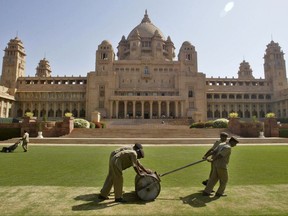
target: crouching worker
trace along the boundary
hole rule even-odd
[[[214,162],[212,164],[213,168],[206,187],[203,192],[204,197],[205,196],[210,196],[213,189],[217,182],[219,181],[220,184],[218,189],[216,192],[215,196],[218,197],[225,196],[224,193],[228,180],[228,166],[229,160],[231,153],[231,148],[237,145],[238,141],[235,137],[231,137],[227,143],[223,143],[218,146],[217,148],[207,155],[207,157],[211,155],[212,155],[212,159],[208,158],[207,161],[212,162]]]
[[[113,184],[114,188],[115,198],[115,202],[120,202],[122,203],[127,201],[122,198],[123,188],[123,178],[122,171],[132,166],[138,175],[142,176],[152,172],[149,170],[144,168],[141,164],[138,159],[144,158],[144,152],[141,144],[141,148],[140,148],[135,145],[132,149],[119,149],[112,152],[110,156],[109,167],[109,172],[106,179],[104,184],[98,197],[98,199],[103,200],[109,199],[108,196],[110,192]]]

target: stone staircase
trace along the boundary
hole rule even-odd
[[[87,144],[110,145],[108,144],[121,145],[132,144],[138,142],[145,144],[154,144],[158,145],[173,144],[177,145],[198,144],[213,144],[219,137],[220,132],[225,131],[231,135],[227,129],[203,129],[189,128],[190,123],[185,120],[169,120],[171,119],[164,120],[164,125],[161,119],[132,119],[118,119],[116,120],[105,120],[107,128],[101,129],[93,129],[75,128],[70,134],[61,137],[45,138],[41,139],[35,138],[30,138],[30,144],[70,144],[74,145]],[[273,143],[281,144],[288,143],[288,139],[275,137],[271,138],[243,138],[239,137],[240,143],[243,144],[269,144]],[[18,138],[15,138],[10,140],[4,141],[1,143],[15,143]]]

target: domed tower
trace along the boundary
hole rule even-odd
[[[118,45],[118,53],[117,53],[119,60],[140,60],[144,59],[144,60],[148,59],[150,60],[154,59],[159,60],[173,60],[175,47],[170,37],[166,40],[163,34],[160,29],[153,24],[150,19],[146,10],[143,18],[140,24],[135,27],[128,35],[127,39],[123,36],[121,40]]]
[[[3,59],[2,69],[1,84],[2,85],[9,88],[12,95],[15,91],[17,81],[18,77],[22,77],[25,76],[25,65],[26,63],[25,58],[26,56],[23,44],[21,40],[17,37],[14,37],[16,38],[10,40],[7,47],[6,47],[4,51],[5,53]]]
[[[35,76],[38,77],[51,77],[51,68],[48,60],[45,59],[47,58],[44,58],[41,60],[40,61],[37,68],[36,67],[36,72]]]
[[[122,60],[125,59],[126,52],[128,47],[127,45],[127,41],[124,35],[123,34],[121,41],[119,43],[117,48],[118,50],[117,54],[118,60]]]
[[[97,51],[96,52],[96,62],[95,71],[99,74],[104,74],[108,75],[108,71],[112,71],[112,65],[115,59],[115,55],[113,49],[113,48],[110,42],[106,40],[104,40],[98,47]]]
[[[271,84],[275,92],[287,88],[287,84],[286,69],[285,63],[284,54],[280,47],[278,43],[276,43],[272,40],[267,46],[265,55],[264,56],[264,69],[265,77]]]
[[[238,79],[245,79],[247,80],[254,79],[254,77],[252,73],[253,72],[251,68],[249,63],[244,60],[242,60],[244,61],[240,63],[238,74]]]
[[[178,56],[178,60],[181,64],[181,70],[184,71],[188,71],[193,73],[197,73],[198,72],[197,59],[197,53],[194,46],[189,42],[188,41],[184,41],[182,45],[179,52]]]

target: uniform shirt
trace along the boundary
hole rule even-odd
[[[115,155],[119,152],[125,150],[133,150],[133,146],[124,146],[126,147],[121,147],[111,152],[110,158],[111,157],[113,157]]]
[[[124,170],[132,166],[136,166],[137,162],[137,155],[136,151],[132,150],[122,150],[124,151],[120,151],[113,156],[114,161],[115,159],[116,164],[120,170]]]
[[[215,167],[226,169],[228,168],[228,165],[230,157],[231,151],[231,147],[230,145],[225,143],[222,143],[215,149],[216,153],[213,158],[214,158],[218,155],[221,155],[222,157],[212,162]]]
[[[24,132],[23,139],[23,140],[27,142],[28,144],[29,140],[29,133],[27,131],[25,134]]]
[[[213,144],[212,149],[214,150],[221,144],[221,140],[218,140]]]

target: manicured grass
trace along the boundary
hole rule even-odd
[[[5,186],[30,185],[53,186],[92,186],[100,187],[105,179],[108,169],[108,157],[110,152],[117,147],[90,147],[30,146],[29,152],[23,153],[20,146],[14,153],[0,153],[1,172],[3,174],[0,180],[0,185]],[[229,172],[230,176],[229,185],[276,184],[282,184],[287,183],[288,175],[288,171],[287,167],[288,163],[287,157],[288,151],[288,146],[238,146],[233,148],[229,166]],[[160,173],[164,173],[201,159],[208,147],[167,147],[145,147],[145,158],[141,159],[142,165]],[[162,185],[166,187],[179,187],[196,186],[207,177],[210,167],[208,162],[201,163],[179,171],[162,177]],[[130,186],[134,186],[134,178],[135,174],[133,169],[128,169],[124,172],[125,178],[125,185]]]
[[[29,152],[24,153],[20,147],[13,153],[0,153],[1,170],[0,187],[0,209],[1,215],[104,215],[208,215],[285,215],[288,210],[288,186],[287,181],[288,177],[287,164],[288,146],[238,146],[233,148],[229,166],[230,179],[226,190],[228,197],[217,199],[202,196],[200,191],[204,187],[200,184],[209,175],[210,165],[207,161],[165,176],[161,177],[161,193],[154,202],[144,203],[129,198],[130,191],[134,191],[134,182],[135,172],[131,169],[127,169],[124,173],[124,186],[125,194],[131,202],[125,205],[116,205],[113,201],[113,195],[109,201],[98,203],[97,194],[101,188],[108,171],[108,158],[111,151],[117,147],[69,146],[34,146],[30,145]],[[145,148],[145,158],[141,160],[143,165],[160,173],[164,173],[198,160],[199,160],[209,147],[182,146],[178,147],[168,146],[162,147],[150,146]]]

